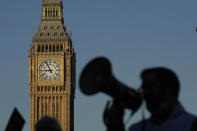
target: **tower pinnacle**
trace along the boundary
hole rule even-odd
[[[62,1],[60,0],[43,0],[42,3],[42,13],[41,20],[44,21],[50,21],[53,20],[51,21],[61,20],[62,22],[63,18],[63,14],[62,10],[63,6],[62,5]]]
[[[41,23],[38,30],[35,34],[32,39],[32,42],[43,42],[47,40],[48,41],[70,41],[70,39],[69,35],[66,30],[66,28],[64,25],[63,11],[63,7],[62,0],[43,0],[42,3],[42,4]],[[69,44],[72,45],[72,44],[73,43]]]

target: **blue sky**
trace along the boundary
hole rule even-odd
[[[181,84],[180,100],[188,111],[197,114],[196,95],[197,90],[196,86],[197,62],[196,58],[197,54],[197,34],[194,29],[197,25],[197,1],[191,0],[130,0],[63,0],[64,8],[64,16],[65,24],[72,33],[72,37],[77,57],[77,85],[75,101],[75,131],[101,131],[106,129],[102,121],[102,113],[106,102],[110,97],[100,94],[90,97],[83,95],[80,91],[78,85],[78,79],[82,69],[88,61],[98,56],[106,56],[111,60],[113,68],[113,72],[117,79],[132,87],[139,87],[141,81],[139,77],[140,71],[147,67],[162,66],[169,67],[175,71],[179,77]],[[1,106],[0,111],[0,130],[4,130],[9,117],[14,106],[18,108],[26,120],[24,131],[29,131],[30,115],[30,111],[29,104],[30,100],[28,86],[28,49],[31,43],[32,33],[32,27],[38,28],[40,23],[41,7],[41,0],[34,1],[22,0],[9,0],[5,1],[1,1],[0,8],[0,60],[0,102]],[[130,120],[127,126],[140,120],[141,118],[141,110]]]

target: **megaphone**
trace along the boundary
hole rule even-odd
[[[133,110],[131,111],[136,111],[140,106],[142,102],[142,99],[140,93],[122,83],[115,78],[111,70],[111,65],[108,59],[104,57],[97,57],[88,63],[83,70],[80,76],[80,78],[79,85],[82,92],[87,95],[93,95],[99,92],[102,92],[110,96],[119,101],[124,108],[127,108]]]

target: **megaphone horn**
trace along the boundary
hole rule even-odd
[[[104,57],[98,57],[89,62],[85,67],[82,72],[80,76],[80,80],[79,82],[80,88],[83,93],[87,95],[91,95],[95,94],[99,92],[103,92],[111,96],[121,102],[122,105],[126,108],[132,109],[133,110],[137,110],[141,104],[142,100],[141,97],[142,96],[133,89],[123,84],[114,77],[111,70],[111,65],[109,61],[109,60]]]

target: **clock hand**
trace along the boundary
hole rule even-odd
[[[38,70],[41,71],[47,71],[45,72],[50,71],[54,71],[52,70]]]
[[[45,62],[47,65],[49,69],[50,73],[52,73],[52,70],[51,70],[49,65],[48,64],[46,60]]]

